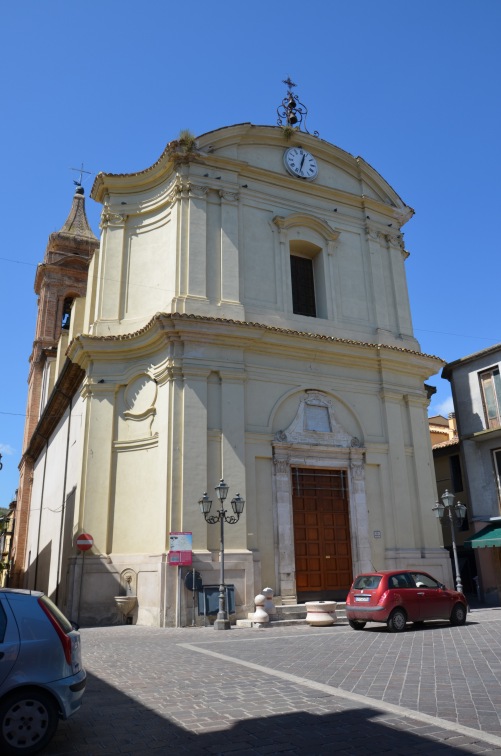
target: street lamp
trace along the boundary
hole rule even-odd
[[[460,575],[457,553],[455,535],[454,518],[452,513],[453,509],[458,526],[460,526],[466,516],[467,510],[466,506],[458,502],[454,503],[454,494],[450,492],[446,489],[441,498],[441,502],[437,501],[433,511],[435,511],[436,517],[442,520],[446,512],[449,519],[451,530],[452,543],[456,578],[456,590],[463,593],[463,588]]]
[[[231,628],[230,622],[226,608],[226,602],[224,578],[224,523],[231,524],[236,524],[239,520],[244,508],[245,502],[238,492],[231,502],[234,515],[227,515],[227,511],[224,508],[224,503],[228,495],[229,487],[222,478],[219,485],[215,488],[220,504],[217,514],[210,514],[212,502],[206,491],[198,502],[202,513],[207,523],[212,524],[220,523],[220,573],[219,596],[219,609],[214,625],[215,630],[227,630]]]

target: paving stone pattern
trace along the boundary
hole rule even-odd
[[[72,719],[62,723],[46,754],[145,754],[149,753],[230,754],[427,754],[501,753],[501,610],[471,612],[466,626],[457,629],[438,623],[392,635],[379,625],[358,633],[342,623],[330,628],[295,627],[215,631],[211,628],[160,629],[132,626],[82,629],[83,657],[89,676],[84,706]]]

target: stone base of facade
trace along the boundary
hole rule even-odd
[[[192,568],[168,565],[168,553],[153,555],[130,555],[112,554],[106,557],[83,554],[71,558],[69,564],[65,605],[65,612],[70,619],[83,626],[105,626],[125,623],[125,619],[117,608],[115,597],[130,592],[137,596],[137,605],[127,620],[135,624],[160,627],[181,627],[196,624],[203,624],[213,618],[198,616],[198,602],[193,613],[193,594],[185,587],[184,578],[194,568],[201,576],[204,585],[219,585],[220,575],[219,552],[205,551],[193,554],[193,564]],[[246,616],[254,607],[253,600],[261,582],[259,555],[249,551],[225,551],[225,584],[234,586],[235,604],[235,614],[231,616],[232,621]]]

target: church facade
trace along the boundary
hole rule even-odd
[[[212,500],[221,477],[230,487],[228,501],[238,493],[246,500],[239,522],[225,527],[225,582],[234,585],[237,617],[253,609],[253,598],[266,584],[284,604],[321,597],[343,599],[356,572],[401,567],[427,570],[449,583],[451,565],[431,509],[437,497],[427,419],[428,398],[424,382],[442,366],[442,360],[422,353],[413,333],[405,270],[406,253],[401,229],[414,213],[379,174],[363,160],[302,131],[244,123],[172,143],[153,166],[135,174],[98,174],[91,196],[103,205],[101,242],[90,250],[85,292],[71,292],[71,321],[59,344],[53,376],[40,406],[37,426],[28,432],[22,465],[30,467],[30,485],[22,506],[27,538],[17,535],[16,558],[19,583],[46,590],[72,618],[91,625],[118,622],[114,597],[128,590],[137,597],[133,622],[162,626],[186,623],[192,601],[168,555],[170,533],[192,533],[193,564],[206,585],[219,583],[219,527],[206,523],[197,504],[205,491]],[[93,549],[78,553],[74,543],[81,532],[93,535]]]

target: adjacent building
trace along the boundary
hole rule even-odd
[[[443,368],[442,376],[450,381],[456,414],[458,435],[461,452],[464,486],[466,490],[469,504],[469,521],[475,533],[466,542],[475,550],[480,592],[484,602],[497,605],[501,603],[501,384],[500,376],[501,348],[499,344],[449,363]]]
[[[468,539],[474,532],[471,520],[471,510],[461,455],[461,445],[458,437],[455,413],[450,413],[448,418],[438,415],[429,417],[429,424],[438,496],[438,500],[447,491],[455,494],[455,501],[465,505],[467,513],[460,525],[453,517],[454,536],[457,548],[459,572],[464,592],[469,596],[477,597],[479,593],[479,588],[475,556]],[[453,554],[451,524],[449,518],[445,517],[442,522],[443,539],[444,545],[449,551],[453,566]]]
[[[206,585],[219,583],[219,527],[206,524],[197,503],[205,490],[211,498],[221,478],[247,502],[238,523],[226,526],[226,582],[234,584],[237,616],[252,610],[254,596],[267,584],[285,604],[312,598],[344,598],[355,572],[400,567],[428,570],[450,584],[450,560],[431,509],[437,497],[427,419],[428,399],[424,383],[444,362],[422,352],[413,332],[405,271],[406,256],[401,228],[414,213],[367,162],[301,130],[244,123],[172,142],[154,165],[136,174],[98,174],[91,197],[102,205],[100,244],[88,227],[80,188],[71,211],[81,219],[68,236],[52,238],[35,284],[41,293],[35,350],[31,358],[29,416],[23,460],[15,554],[18,584],[46,589],[71,616],[85,623],[118,622],[114,597],[127,590],[137,596],[134,622],[163,626],[184,622],[191,599],[168,555],[170,533],[193,533],[193,564]],[[93,536],[93,549],[77,553],[74,540],[83,531]]]

